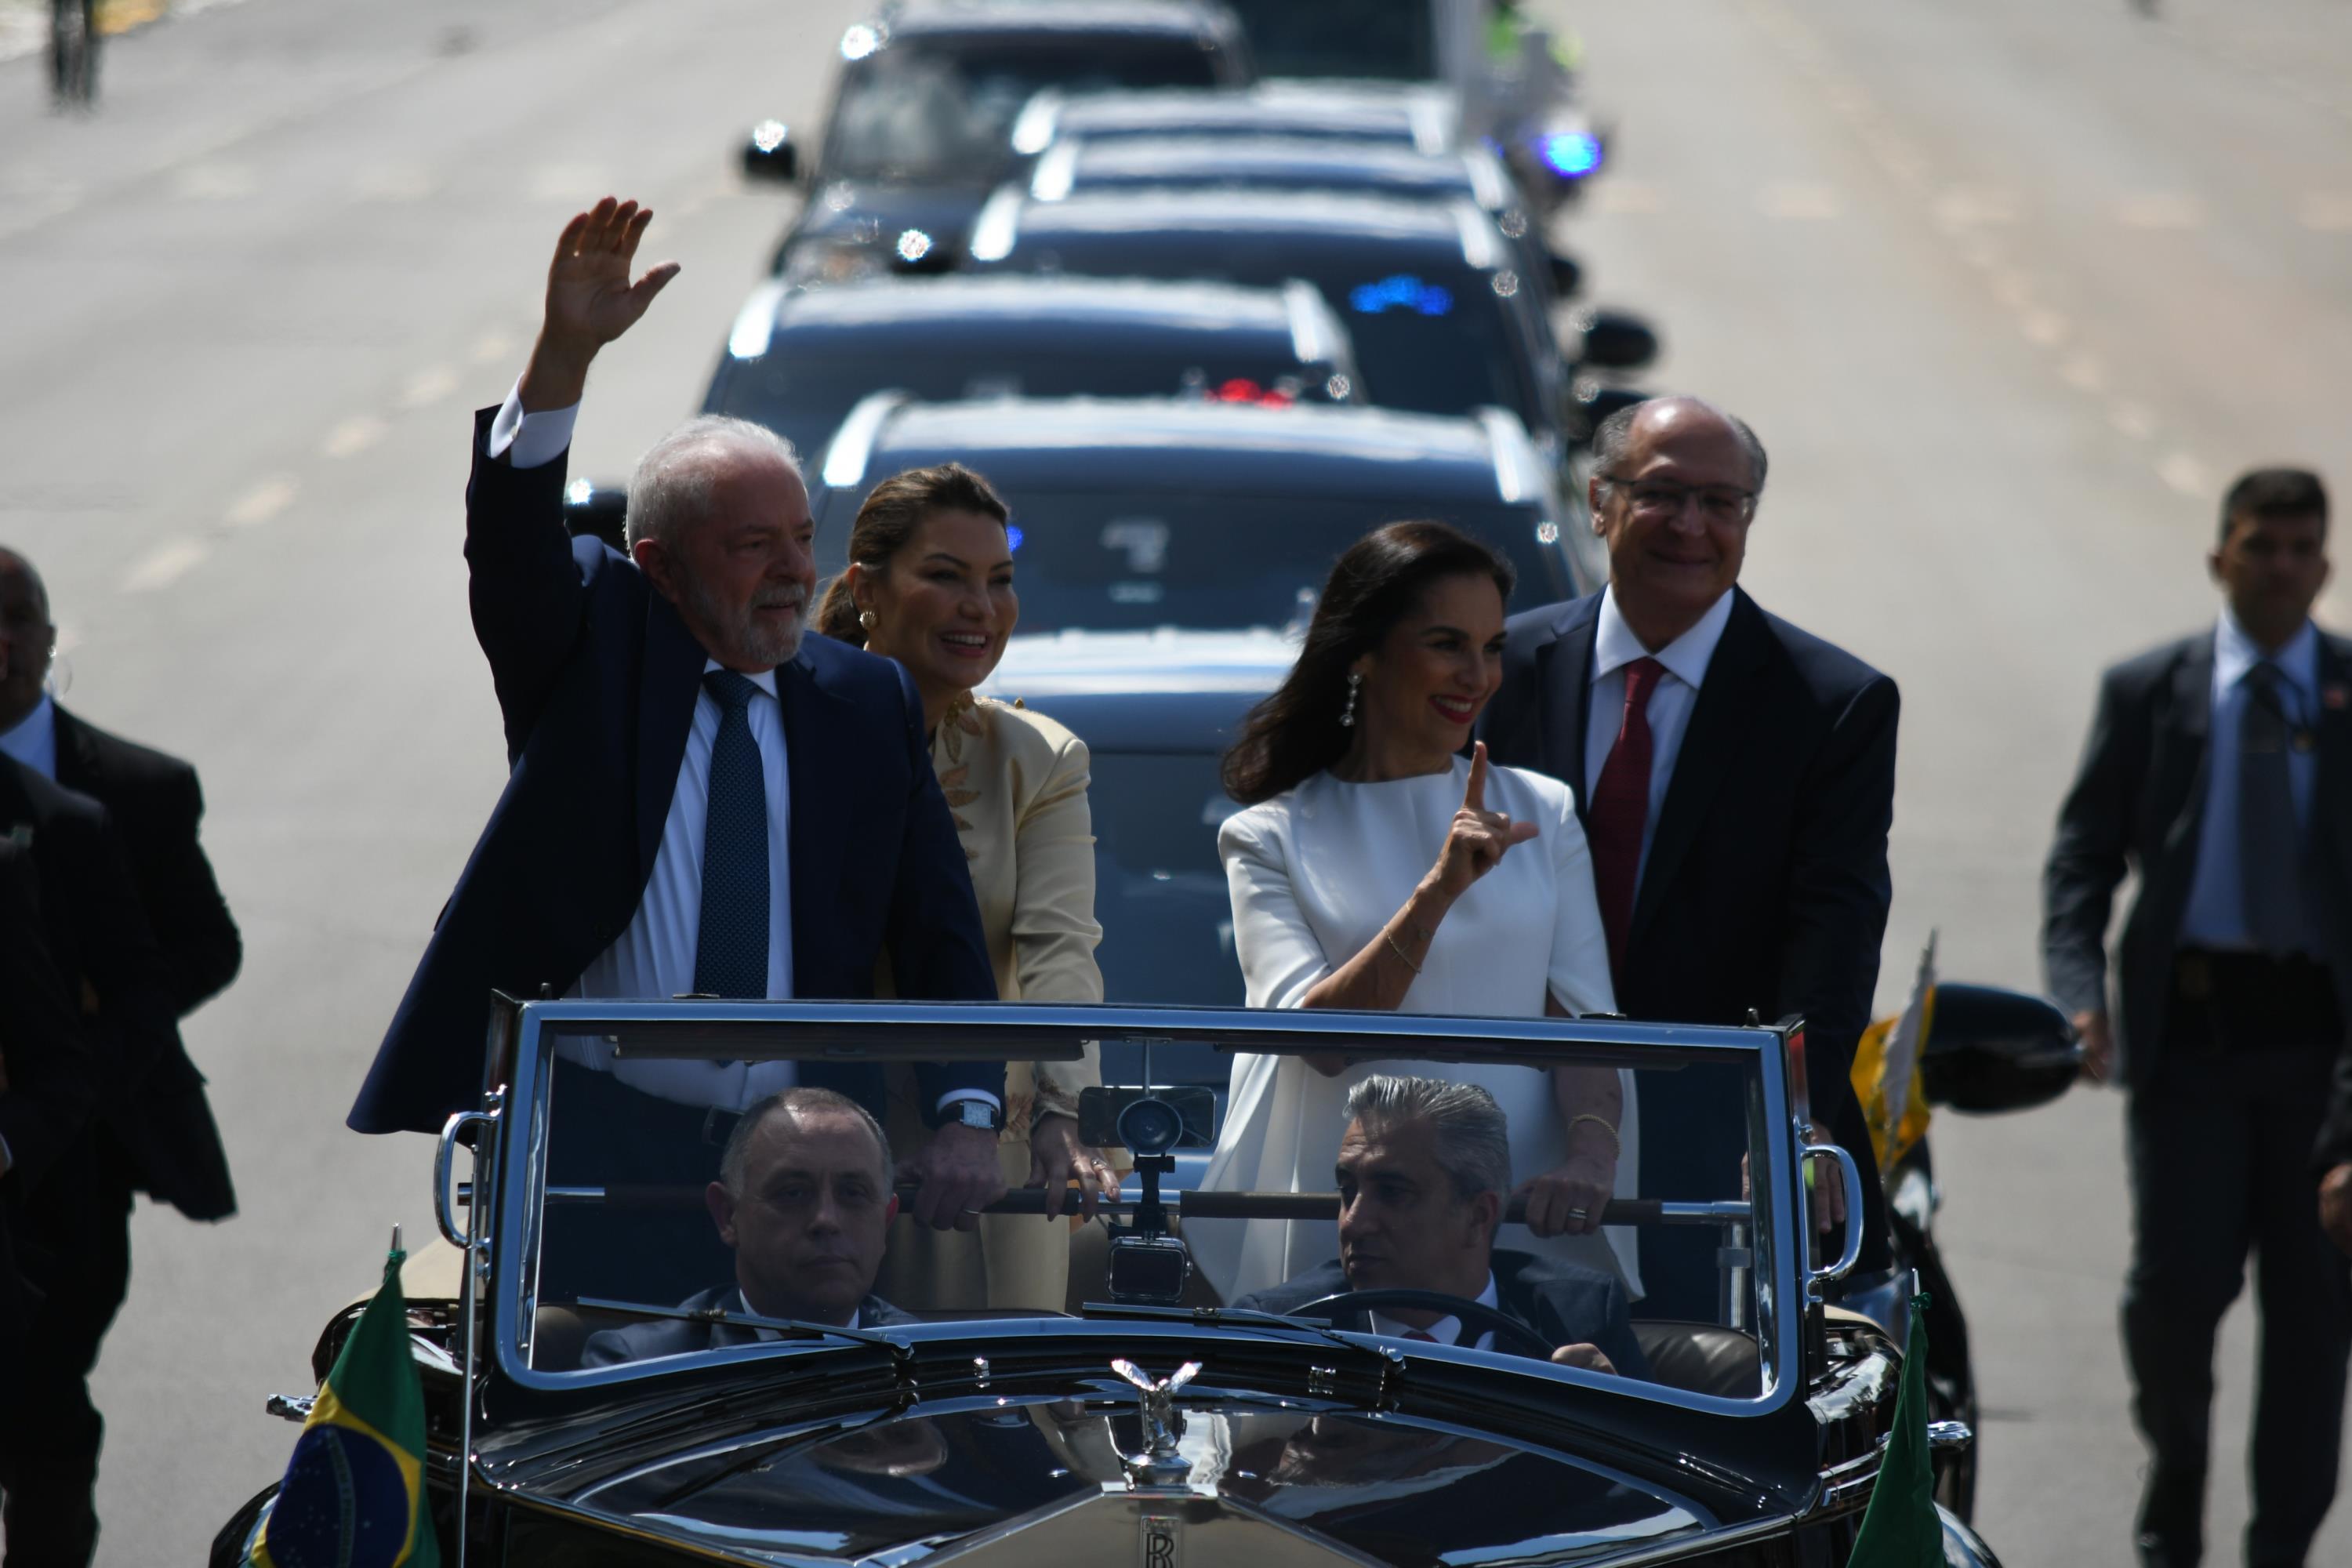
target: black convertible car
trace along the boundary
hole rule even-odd
[[[490,1030],[485,1100],[443,1132],[436,1197],[445,1233],[468,1262],[448,1297],[411,1300],[410,1340],[425,1401],[425,1485],[443,1562],[552,1568],[725,1563],[794,1568],[921,1563],[1585,1564],[1786,1568],[1845,1562],[1889,1436],[1901,1352],[1873,1322],[1822,1302],[1859,1247],[1858,1220],[1814,1262],[1804,1159],[1854,1193],[1853,1167],[1834,1147],[1801,1152],[1795,1130],[1806,1114],[1793,1026],[1734,1029],[1329,1013],[685,1001],[505,1005]],[[1137,1080],[1096,1091],[1144,1166],[1171,1125],[1149,1063],[1160,1047],[1206,1047],[1269,1079],[1329,1066],[1499,1082],[1560,1065],[1702,1076],[1721,1088],[1719,1123],[1691,1131],[1746,1151],[1737,1190],[1622,1195],[1606,1209],[1610,1225],[1686,1226],[1721,1237],[1719,1289],[1709,1301],[1638,1303],[1622,1366],[1610,1372],[1555,1362],[1523,1321],[1452,1295],[1342,1289],[1285,1316],[1177,1301],[1195,1268],[1229,1293],[1268,1282],[1244,1227],[1288,1227],[1293,1256],[1312,1256],[1338,1207],[1332,1193],[1150,1183],[1121,1209],[1106,1295],[1078,1310],[927,1300],[849,1325],[761,1316],[746,1305],[765,1262],[754,1226],[713,1225],[704,1189],[745,1179],[720,1153],[751,1098],[814,1060],[1071,1059],[1095,1043],[1135,1052]],[[1374,1332],[1382,1306],[1443,1308],[1492,1336],[1480,1349]],[[1969,1528],[1942,1514],[1944,1561],[1957,1568],[1995,1562]],[[268,1491],[222,1529],[211,1561],[233,1564]],[[322,1369],[357,1315],[333,1320],[318,1347]],[[1037,1194],[1013,1194],[999,1207],[1035,1214]]]

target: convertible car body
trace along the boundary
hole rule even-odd
[[[1834,1148],[1799,1154],[1804,1103],[1801,1027],[1671,1028],[1609,1020],[1503,1020],[1172,1008],[683,1002],[501,1005],[483,1104],[444,1132],[436,1205],[468,1264],[454,1299],[411,1299],[411,1342],[428,1407],[426,1479],[444,1562],[597,1568],[609,1564],[1663,1564],[1777,1568],[1845,1563],[1890,1430],[1901,1352],[1875,1324],[1822,1303],[1860,1237],[1813,1235],[1801,1158],[1852,1186],[1852,1167]],[[956,1058],[1133,1060],[1135,1080],[1097,1091],[1116,1111],[1153,1101],[1152,1049],[1207,1047],[1234,1062],[1236,1116],[1267,1085],[1341,1085],[1373,1071],[1478,1080],[1507,1103],[1554,1067],[1614,1068],[1630,1092],[1665,1072],[1702,1077],[1721,1114],[1692,1134],[1718,1140],[1737,1173],[1715,1192],[1645,1194],[1622,1172],[1609,1226],[1667,1226],[1718,1251],[1721,1287],[1713,1301],[1632,1300],[1629,1346],[1614,1373],[1552,1363],[1496,1333],[1484,1348],[1391,1338],[1343,1292],[1284,1317],[1204,1303],[1280,1279],[1269,1257],[1318,1258],[1337,1199],[1314,1186],[1316,1128],[1300,1135],[1302,1183],[1267,1191],[1217,1179],[1161,1190],[1149,1117],[1116,1119],[1139,1166],[1112,1245],[1111,1293],[1075,1312],[931,1300],[847,1328],[758,1317],[706,1289],[745,1260],[714,1237],[703,1198],[740,1110],[777,1085],[854,1066]],[[1610,1327],[1622,1334],[1630,1290],[1602,1236],[1578,1238],[1585,1277],[1620,1304]],[[1967,1526],[1943,1516],[1948,1563],[1995,1561]],[[231,1564],[265,1494],[223,1530],[213,1562]],[[318,1354],[331,1359],[356,1310],[331,1323]],[[1505,1225],[1502,1247],[1561,1247]],[[1003,1208],[1037,1214],[1040,1194],[1012,1194]]]

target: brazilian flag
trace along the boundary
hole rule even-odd
[[[1927,1433],[1926,1310],[1931,1299],[1924,1293],[1912,1297],[1909,1330],[1891,1432],[1874,1488],[1847,1563],[1847,1568],[1945,1568],[1942,1522],[1933,1498],[1934,1480]]]
[[[399,1271],[405,1255],[394,1243],[380,1287],[346,1341],[298,1439],[278,1492],[256,1524],[243,1560],[247,1568],[438,1568],[440,1560],[424,1489],[425,1422],[421,1384],[413,1361]]]

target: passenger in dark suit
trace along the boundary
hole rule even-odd
[[[2248,473],[2230,490],[2209,568],[2226,597],[2219,627],[2156,648],[2105,672],[2082,767],[2063,807],[2045,872],[2043,951],[2051,991],[2075,1016],[2091,1076],[2123,1084],[2136,1226],[2121,1317],[2137,1425],[2152,1453],[2137,1525],[2141,1562],[2175,1568],[2200,1559],[2216,1333],[2253,1252],[2262,1328],[2246,1561],[2257,1568],[2302,1563],[2334,1495],[2352,1328],[2352,1289],[2315,1215],[2312,1161],[2332,1162],[2322,1135],[2330,1070],[2345,1047],[2352,989],[2352,642],[2318,631],[2308,613],[2326,578],[2327,498],[2315,474],[2269,468]],[[2115,889],[2129,871],[2140,889],[2123,927],[2112,989],[2106,940]]]
[[[512,763],[509,782],[450,900],[349,1119],[360,1131],[431,1131],[482,1091],[484,1028],[492,990],[533,996],[545,986],[586,996],[869,997],[885,957],[903,998],[994,1000],[994,983],[961,845],[929,762],[919,698],[902,668],[803,630],[814,587],[809,500],[790,452],[772,434],[738,421],[696,420],[656,445],[640,464],[631,494],[630,557],[567,535],[560,516],[570,426],[593,354],[634,323],[677,268],[667,262],[631,285],[631,261],[650,214],[608,199],[567,225],[550,271],[545,326],[508,407],[478,417],[467,542],[475,627],[491,665]],[[942,1228],[963,1222],[1003,1190],[994,1150],[1003,1092],[1002,1066],[963,1063],[919,1068],[934,1132],[910,1163],[917,1217]],[[807,1062],[801,1077],[882,1110],[883,1071],[877,1064]],[[740,1110],[714,1066],[706,1082],[657,1089],[680,1102]]]
[[[1503,681],[1480,726],[1493,760],[1547,772],[1571,784],[1588,837],[1620,1009],[1637,1019],[1727,1025],[1802,1015],[1811,1116],[1853,1154],[1864,1179],[1864,1269],[1891,1266],[1874,1155],[1847,1075],[1872,1005],[1891,891],[1886,849],[1893,808],[1898,702],[1895,683],[1853,657],[1764,611],[1736,584],[1766,471],[1765,450],[1745,423],[1694,399],[1654,399],[1609,417],[1596,431],[1591,499],[1595,528],[1609,546],[1613,581],[1602,594],[1517,616],[1509,622]],[[1744,1137],[1691,1137],[1692,1127],[1737,1128],[1741,1113],[1729,1084],[1691,1072],[1645,1075],[1641,1088],[1642,1192],[1670,1200],[1738,1192]],[[1713,1237],[1658,1229],[1642,1235],[1643,1287],[1675,1316],[1712,1319],[1718,1289]],[[1843,1227],[1842,1188],[1834,1180],[1818,1184],[1820,1222]]]
[[[1510,1183],[1507,1120],[1489,1091],[1478,1085],[1378,1074],[1352,1088],[1336,1169],[1340,1258],[1233,1303],[1236,1309],[1283,1313],[1344,1292],[1402,1289],[1431,1290],[1496,1310],[1533,1329],[1552,1346],[1554,1363],[1646,1379],[1648,1363],[1632,1331],[1625,1291],[1614,1276],[1493,1247]],[[1341,1326],[1399,1337],[1517,1352],[1518,1347],[1474,1319],[1398,1307],[1392,1310],[1339,1310]]]
[[[720,1239],[735,1257],[735,1282],[699,1292],[680,1304],[683,1310],[740,1313],[866,1329],[917,1321],[872,1293],[897,1202],[889,1145],[878,1121],[856,1102],[827,1089],[795,1087],[759,1101],[740,1118],[726,1145],[719,1180],[709,1184],[705,1200]],[[664,1319],[599,1332],[585,1342],[581,1364],[594,1367],[782,1337],[740,1324]]]

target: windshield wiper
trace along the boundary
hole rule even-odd
[[[833,1338],[876,1346],[888,1352],[896,1363],[911,1358],[910,1347],[880,1332],[847,1328],[803,1320],[774,1318],[746,1312],[734,1312],[719,1308],[689,1309],[643,1304],[593,1298],[579,1298],[572,1304],[578,1310],[633,1317],[730,1325],[773,1331],[791,1339]]]
[[[1307,1333],[1351,1352],[1370,1356],[1381,1363],[1383,1375],[1405,1365],[1402,1352],[1349,1337],[1322,1321],[1251,1310],[1220,1307],[1174,1307],[1145,1304],[1088,1302],[1080,1309],[1083,1317],[1126,1318],[1191,1322],[1203,1327],[1235,1326],[1275,1328]]]

